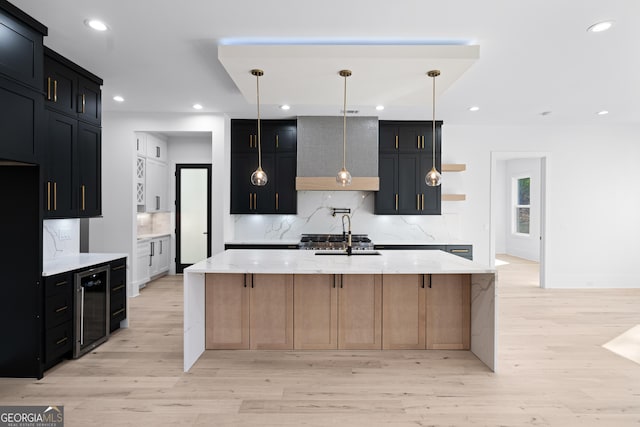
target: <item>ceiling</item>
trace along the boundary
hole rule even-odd
[[[424,0],[328,0],[313,2],[294,0],[257,1],[253,0],[213,1],[138,0],[129,2],[94,0],[9,0],[50,28],[44,44],[103,78],[103,110],[129,112],[194,112],[192,104],[202,103],[204,113],[224,113],[233,118],[255,118],[255,100],[249,73],[245,85],[231,77],[219,59],[219,52],[231,46],[288,44],[303,45],[339,45],[360,52],[382,44],[388,51],[399,45],[421,47],[433,45],[478,46],[480,55],[456,80],[447,82],[443,73],[436,118],[450,124],[472,125],[483,124],[557,124],[580,125],[605,123],[640,124],[640,49],[635,45],[640,38],[640,2],[633,0],[567,0],[560,2],[533,0],[453,0],[436,2]],[[389,73],[376,77],[375,57],[365,68],[347,56],[330,79],[295,71],[283,76],[288,67],[277,68],[267,61],[250,66],[265,69],[265,78],[260,84],[270,102],[260,103],[263,118],[290,117],[300,115],[339,115],[342,108],[342,80],[336,73],[342,68],[355,69],[348,81],[361,105],[348,105],[347,109],[358,109],[361,115],[376,115],[383,119],[431,119],[430,80],[421,69],[420,76],[397,78],[408,70],[399,64],[397,74]],[[411,90],[423,93],[409,102],[390,99],[389,88],[401,89],[411,79]],[[87,18],[99,18],[108,24],[110,30],[98,34],[83,24]],[[615,20],[614,28],[602,33],[588,33],[585,28],[602,20]],[[299,87],[335,87],[332,94],[322,91],[300,93]],[[298,56],[301,63],[314,64],[324,63],[321,57]],[[278,109],[283,102],[292,103],[289,112]],[[121,94],[126,101],[118,104],[111,98]],[[374,111],[376,103],[385,104],[385,111]],[[467,111],[474,104],[481,108],[476,112]],[[414,101],[423,95],[424,105]],[[608,116],[595,114],[608,109]],[[268,82],[266,76],[280,76]]]

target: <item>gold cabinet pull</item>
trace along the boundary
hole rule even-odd
[[[68,306],[65,306],[61,307],[55,310],[56,313],[59,313],[64,311],[68,309]]]
[[[54,285],[57,287],[64,285],[68,283],[67,281],[60,281],[62,282],[58,282]]]
[[[121,285],[116,287],[111,290],[113,292],[119,291],[120,290],[124,288],[126,286],[123,284]]]
[[[82,200],[82,208],[81,208],[84,212],[85,208],[85,185],[83,185],[81,186]]]
[[[120,265],[112,268],[112,271],[115,271],[123,269],[127,266],[123,264],[124,265]]]
[[[254,206],[254,210],[257,209],[257,193],[254,193],[253,196]]]
[[[276,148],[279,148],[279,136],[280,135],[276,134]]]
[[[252,197],[252,193],[249,193],[249,203],[250,201],[249,209],[252,210],[253,210],[253,206],[252,201],[253,201]]]
[[[395,210],[398,211],[398,207],[399,199],[398,193],[396,193],[395,196]]]
[[[68,339],[68,337],[65,337],[61,339],[57,341],[56,340],[56,345],[59,345],[67,341]]]
[[[81,113],[84,114],[85,112],[85,95],[83,92],[82,97],[82,109]]]
[[[424,194],[422,194],[421,197],[421,207],[424,212]]]
[[[417,148],[420,149],[421,145],[421,139],[419,134],[417,137]]]
[[[425,148],[424,135],[422,135],[421,140],[422,149],[424,149]]]
[[[451,252],[454,253],[467,253],[470,251],[467,249],[452,249]]]
[[[56,211],[57,211],[57,182],[54,182],[53,191],[53,210]]]
[[[398,149],[399,139],[398,135],[395,135],[395,147],[396,151]]]
[[[54,94],[53,101],[56,102],[57,102],[57,80],[52,81],[54,82]]]
[[[420,196],[419,194],[415,195],[417,196],[417,210],[420,210]]]
[[[124,312],[126,310],[123,308],[116,311],[117,312],[112,313],[112,317],[114,317]]]
[[[50,101],[51,99],[51,77],[47,77],[47,100]]]
[[[250,135],[250,148],[254,147],[253,146],[253,135]]]
[[[275,198],[276,210],[279,210],[279,194],[277,191],[275,194]]]
[[[49,180],[47,183],[47,211],[51,211],[51,183]]]

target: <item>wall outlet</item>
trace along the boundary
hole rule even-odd
[[[71,240],[71,230],[68,228],[59,228],[58,231],[58,238],[60,241]]]

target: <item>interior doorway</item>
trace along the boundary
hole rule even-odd
[[[491,152],[491,223],[490,252],[492,261],[496,259],[496,254],[505,253],[539,263],[539,286],[544,289],[546,282],[546,264],[545,259],[547,240],[546,232],[547,214],[547,197],[549,152]],[[531,189],[530,200],[519,195],[522,188]]]
[[[212,168],[211,164],[176,164],[176,274],[183,273],[184,268],[211,256],[211,187]]]

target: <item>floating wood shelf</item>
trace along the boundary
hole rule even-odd
[[[461,172],[466,170],[466,164],[442,164],[441,166],[442,172]]]
[[[466,200],[466,195],[464,194],[442,194],[441,199],[443,201],[462,201]]]

